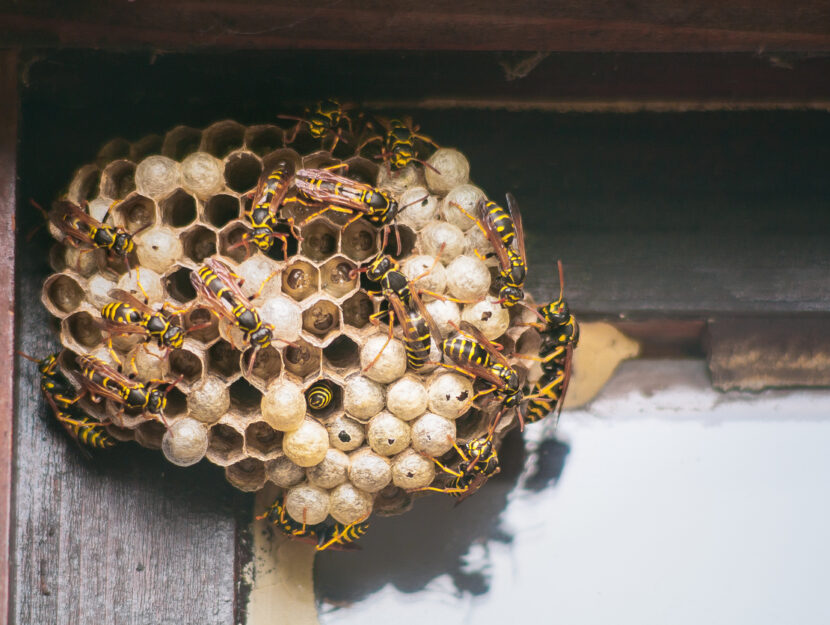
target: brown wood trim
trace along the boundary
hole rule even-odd
[[[10,606],[10,580],[11,502],[13,471],[12,446],[15,366],[14,349],[14,318],[15,214],[16,194],[18,83],[17,50],[0,50],[0,220],[4,225],[0,230],[0,624],[8,621]]]
[[[17,4],[1,13],[5,41],[23,45],[99,47],[108,48],[216,49],[269,48],[456,50],[678,52],[786,50],[830,51],[830,7],[820,0],[801,2],[797,10],[786,0],[762,0],[750,3],[724,3],[713,0],[665,0],[661,2],[620,4],[571,0],[521,0],[513,3],[494,0],[425,0],[412,4],[360,0],[320,3],[299,3],[289,0],[174,2],[159,0],[112,4],[89,0],[58,6],[45,0]]]

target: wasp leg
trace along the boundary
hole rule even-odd
[[[388,325],[389,329],[388,336],[386,341],[375,357],[363,370],[364,373],[369,370],[378,360],[393,337],[394,319],[394,311],[390,309],[383,312],[388,312]],[[376,320],[372,320],[372,316],[370,316],[370,320],[375,324]]]

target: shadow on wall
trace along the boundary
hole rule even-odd
[[[490,590],[488,555],[473,568],[465,558],[472,545],[496,542],[509,545],[514,538],[502,526],[500,517],[508,502],[508,496],[515,488],[527,460],[522,439],[518,431],[513,431],[504,440],[500,455],[502,471],[486,484],[483,491],[456,506],[456,500],[450,496],[433,495],[419,499],[412,510],[399,517],[379,518],[373,521],[369,532],[361,541],[361,551],[352,553],[329,551],[318,555],[315,566],[315,594],[319,600],[333,605],[350,604],[361,600],[389,583],[402,592],[413,593],[422,590],[435,578],[445,574],[450,576],[459,594],[484,595]],[[536,493],[556,484],[563,469],[569,447],[558,439],[544,440],[533,453],[536,458],[534,473],[526,479],[528,489]]]

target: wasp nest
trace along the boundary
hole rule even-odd
[[[284,489],[286,510],[298,521],[317,524],[329,516],[341,523],[355,522],[372,512],[395,513],[406,509],[411,499],[406,490],[429,486],[438,475],[431,459],[452,452],[453,442],[483,435],[490,416],[470,406],[475,384],[467,377],[429,364],[416,373],[409,368],[399,326],[390,342],[386,324],[375,325],[370,318],[385,302],[367,292],[378,288],[357,271],[382,251],[394,255],[408,279],[422,275],[416,287],[475,304],[459,303],[424,294],[425,306],[446,338],[463,319],[479,327],[489,339],[499,339],[509,355],[526,329],[519,324],[528,311],[516,306],[510,314],[489,296],[495,261],[486,257],[491,245],[469,217],[483,192],[469,182],[469,162],[458,150],[437,149],[428,161],[437,171],[414,163],[397,172],[359,155],[348,158],[342,175],[378,185],[405,207],[398,215],[399,250],[394,227],[389,230],[387,248],[382,250],[383,232],[364,219],[350,220],[351,215],[330,211],[304,224],[303,206],[296,207],[299,238],[288,237],[286,256],[279,239],[268,254],[239,244],[249,230],[240,218],[263,171],[279,161],[289,161],[297,168],[324,168],[340,161],[325,151],[302,155],[285,145],[285,131],[273,125],[246,127],[228,120],[201,130],[179,126],[163,137],[103,152],[97,163],[81,167],[69,186],[68,197],[100,221],[112,205],[111,222],[137,235],[130,264],[107,256],[103,249],[86,253],[58,242],[49,256],[55,272],[44,283],[42,301],[59,323],[63,367],[76,368],[73,355],[89,353],[125,371],[134,364],[139,379],[179,381],[168,393],[164,423],[141,414],[122,412],[111,402],[84,405],[96,417],[109,419],[112,436],[162,450],[169,461],[186,467],[203,459],[224,467],[228,481],[244,491],[257,491],[269,481]],[[244,281],[242,288],[265,322],[274,326],[274,343],[257,352],[252,369],[238,330],[219,321],[191,284],[190,275],[210,257],[219,258]],[[183,311],[184,344],[168,353],[140,335],[114,336],[112,353],[100,322],[101,310],[116,287],[149,299],[149,307],[169,306]],[[331,395],[328,405],[315,409],[308,398],[309,388],[323,380]],[[440,346],[433,345],[430,361],[441,359]],[[528,371],[513,361],[522,376]]]

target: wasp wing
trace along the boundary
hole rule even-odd
[[[514,197],[511,193],[507,193],[506,195],[508,210],[514,225],[516,239],[518,240],[518,253],[523,263],[527,268],[527,259],[522,220],[518,205]]]
[[[511,368],[511,366],[501,351],[474,325],[466,321],[461,321],[460,328],[463,332],[468,334],[484,347],[493,359],[506,368]]]
[[[503,241],[499,236],[490,216],[486,208],[486,202],[482,197],[478,202],[476,208],[479,218],[479,222],[492,246],[496,254],[500,268],[503,272],[510,270],[510,260]]]

